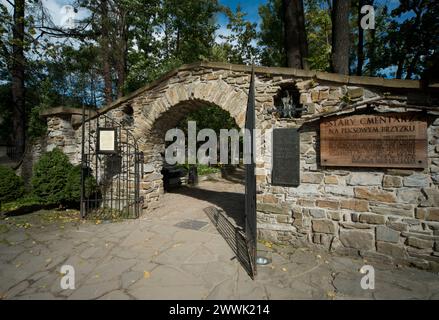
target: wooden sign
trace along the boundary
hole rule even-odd
[[[385,167],[402,168],[425,168],[427,164],[427,123],[424,115],[417,113],[382,113],[378,114],[353,115],[333,117],[323,120],[320,124],[320,134],[321,166]]]
[[[273,154],[272,159],[273,163],[272,174],[272,185],[279,186],[298,186],[300,183],[300,135],[296,128],[288,128],[282,129],[273,129]]]

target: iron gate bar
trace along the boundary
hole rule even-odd
[[[143,153],[139,152],[137,143],[129,128],[125,128],[122,124],[107,114],[100,114],[92,118],[90,109],[86,120],[85,110],[83,106],[82,123],[81,156],[81,217],[83,218],[95,216],[102,219],[119,217],[138,218],[143,200],[140,196],[140,174],[140,162],[144,160]],[[106,130],[115,130],[115,153],[100,152],[98,138],[101,129]],[[93,179],[97,187],[92,194],[86,194],[86,186],[88,179]]]

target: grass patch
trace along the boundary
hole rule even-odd
[[[221,168],[218,167],[201,164],[197,164],[197,171],[199,176],[207,175],[221,172]],[[176,166],[179,168],[183,168],[189,171],[189,164],[180,164]]]
[[[15,212],[16,211],[21,211],[25,212],[26,211],[30,212],[31,211],[35,211],[35,209],[44,205],[40,200],[34,197],[30,196],[26,196],[19,199],[1,204],[1,208],[0,209],[2,213],[6,213],[6,214]]]

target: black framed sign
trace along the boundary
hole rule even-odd
[[[273,130],[272,166],[272,185],[279,186],[293,186],[291,187],[299,186],[300,182],[300,134],[297,128],[279,128]]]
[[[113,154],[117,153],[117,129],[113,128],[98,128],[97,137],[97,152],[101,154]]]

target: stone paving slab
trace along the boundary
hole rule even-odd
[[[331,255],[302,248],[266,248],[266,252],[272,260],[272,264],[259,267],[256,280],[251,280],[224,239],[219,234],[203,210],[207,206],[218,205],[203,199],[191,197],[187,194],[172,193],[165,195],[161,205],[155,212],[140,219],[101,224],[77,221],[36,225],[28,228],[16,227],[14,218],[0,221],[0,242],[0,297],[4,299],[236,299],[439,299],[439,274],[411,268],[375,264],[375,290],[362,290],[360,284],[362,275],[359,271],[362,266],[370,263],[363,260]],[[75,290],[63,290],[60,285],[61,277],[61,266],[69,264],[75,268]],[[242,186],[223,182],[202,182],[201,187],[220,192],[224,190],[242,192]],[[197,231],[176,227],[178,223],[189,220],[203,221],[209,224]],[[40,211],[35,216],[48,214]],[[174,209],[178,202],[178,210]]]

